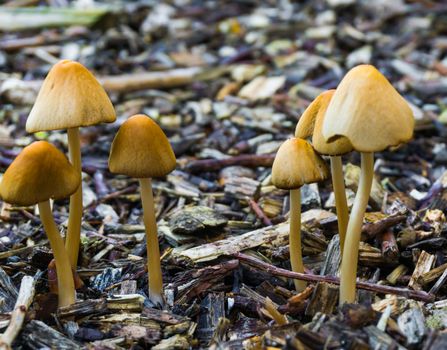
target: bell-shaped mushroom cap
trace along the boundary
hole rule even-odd
[[[68,60],[63,60],[54,65],[45,79],[32,109],[26,123],[26,131],[33,132],[55,130],[94,125],[105,122],[107,123],[116,121],[116,116],[114,108],[108,96],[103,88],[93,75],[80,63]]]
[[[329,90],[322,93],[309,105],[300,118],[295,131],[295,137],[302,138],[308,138],[312,136],[312,145],[317,152],[321,154],[334,156],[346,154],[352,151],[352,147],[348,139],[343,137],[338,138],[332,142],[327,143],[322,134],[322,128],[326,111],[331,99],[335,92],[335,90]]]
[[[272,168],[272,181],[275,186],[282,189],[295,189],[307,184],[321,181],[327,178],[329,174],[328,169],[322,158],[318,155],[307,141],[299,138],[292,138],[285,141],[280,147],[276,155]]]
[[[355,150],[362,152],[375,152],[407,142],[413,137],[414,121],[412,110],[405,100],[376,68],[370,65],[360,65],[350,70],[340,83],[327,109],[324,120],[322,133],[326,141],[334,140],[338,136],[343,136],[347,138]]]
[[[0,196],[5,201],[16,205],[25,206],[32,205],[52,199],[60,199],[68,197],[75,192],[80,184],[80,175],[70,163],[63,153],[46,141],[37,141],[26,147],[22,151],[13,162],[6,171],[0,184]]]
[[[160,127],[151,119],[147,116],[142,114],[132,116],[122,124],[113,141],[109,158],[109,167],[111,172],[130,176],[136,178],[144,178],[163,177],[175,169],[176,165],[176,158],[169,142],[166,136]]]

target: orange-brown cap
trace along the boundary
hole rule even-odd
[[[307,141],[299,138],[292,138],[287,140],[282,144],[277,153],[272,168],[272,181],[275,186],[282,189],[297,189],[305,184],[322,181],[327,178],[329,174],[327,167],[323,159],[318,155]]]
[[[26,123],[26,131],[31,132],[65,129],[77,127],[95,125],[104,122],[108,123],[116,121],[116,115],[112,104],[108,96],[103,88],[93,75],[81,64],[77,62],[68,60],[62,60],[53,66],[45,79],[32,109]]]
[[[329,104],[336,90],[329,90],[322,93],[309,105],[300,118],[295,131],[295,137],[306,139],[305,138],[312,137],[312,145],[317,152],[321,154],[334,156],[346,154],[352,151],[352,147],[348,139],[341,137],[338,138],[332,142],[327,143],[322,134],[322,128],[326,111]]]
[[[63,153],[46,141],[37,141],[26,147],[22,151],[13,162],[6,171],[0,184],[0,195],[4,201],[17,205],[24,206],[32,205],[52,199],[60,199],[68,197],[76,191],[81,181],[80,175],[69,162]]]
[[[325,115],[322,132],[325,140],[330,141],[339,136],[343,136],[347,138],[355,150],[362,152],[375,152],[407,142],[413,137],[414,121],[412,110],[405,100],[376,68],[370,65],[360,65],[350,70],[342,80],[330,102]]]
[[[176,158],[169,142],[166,136],[160,127],[151,119],[145,115],[139,114],[131,117],[121,125],[113,141],[109,158],[109,167],[111,172],[127,175],[136,178],[146,178],[161,177],[166,175],[175,169],[176,165]]]

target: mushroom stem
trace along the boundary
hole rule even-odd
[[[41,219],[43,225],[51,246],[56,263],[58,286],[58,300],[59,307],[67,306],[73,304],[75,301],[75,292],[74,283],[71,266],[65,249],[63,240],[54,221],[49,201],[48,201],[38,203],[38,206]]]
[[[76,270],[79,250],[83,206],[82,199],[82,179],[78,188],[74,194],[70,196],[69,212],[69,216],[67,234],[65,245],[68,255],[70,263],[74,270]],[[73,166],[79,173],[82,177],[81,155],[79,133],[79,128],[71,128],[67,130],[69,150],[69,159]]]
[[[290,221],[289,244],[289,251],[292,271],[302,273],[304,272],[304,267],[302,259],[301,236],[301,199],[300,188],[295,189],[290,189]],[[294,282],[296,291],[299,292],[303,291],[306,288],[307,284],[306,282],[295,279]]]
[[[149,178],[142,178],[139,179],[141,190],[141,198],[143,210],[143,217],[146,233],[147,259],[149,295],[150,300],[154,303],[162,305],[164,304],[163,293],[163,286],[159,247],[157,231],[157,227],[155,213],[153,197],[151,179]]]
[[[342,253],[343,249],[346,235],[346,231],[348,223],[349,218],[347,202],[345,188],[343,172],[342,160],[341,156],[335,156],[330,158],[331,169],[333,188],[335,199],[337,218],[338,216],[338,226],[340,241],[340,247]]]
[[[358,188],[348,224],[340,274],[341,274],[340,293],[340,297],[339,304],[350,303],[355,302],[356,290],[355,291],[356,282],[359,246],[362,225],[369,198],[372,185],[374,169],[374,153],[361,153],[361,171]]]

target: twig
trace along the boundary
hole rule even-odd
[[[259,155],[250,154],[246,155],[242,155],[223,159],[207,159],[192,161],[186,166],[186,170],[193,173],[196,172],[208,171],[212,171],[220,169],[223,167],[231,166],[235,165],[251,167],[270,167],[272,166],[275,155],[270,154],[266,155]]]
[[[272,224],[271,220],[267,217],[263,211],[259,206],[257,202],[251,198],[246,197],[249,199],[247,199],[250,207],[259,219],[261,219],[264,225],[268,226],[272,226]]]
[[[294,272],[279,268],[253,257],[240,253],[234,253],[232,256],[252,266],[263,270],[274,275],[311,282],[324,282],[339,285],[340,281],[337,277],[331,276],[325,276],[301,273]],[[407,298],[427,302],[433,302],[435,299],[435,295],[422,291],[416,291],[407,289],[375,284],[366,282],[357,282],[356,284],[357,288],[367,290],[378,293],[399,295]]]
[[[13,342],[16,337],[20,331],[26,315],[28,308],[33,300],[35,288],[35,279],[30,276],[24,276],[22,280],[21,285],[16,303],[14,309],[11,314],[11,319],[9,324],[6,330],[0,337],[0,350],[10,349]]]

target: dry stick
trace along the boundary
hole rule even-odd
[[[19,333],[21,329],[23,323],[25,319],[26,313],[33,300],[35,289],[35,281],[33,277],[29,276],[24,276],[22,280],[17,300],[13,310],[11,316],[10,322],[6,330],[0,337],[0,350],[12,349],[10,348],[14,340]]]
[[[256,258],[242,253],[236,253],[231,255],[243,262],[244,262],[254,267],[274,275],[311,282],[323,282],[340,285],[340,279],[333,276],[325,276],[294,272],[271,265]],[[420,301],[427,302],[433,302],[435,299],[435,295],[422,291],[418,291],[407,289],[375,284],[366,282],[357,282],[356,284],[357,288],[384,294],[393,294]]]
[[[272,224],[271,220],[270,220],[259,206],[257,202],[254,200],[248,197],[247,198],[249,205],[258,218],[262,220],[263,224],[267,226],[272,226]]]
[[[211,171],[218,170],[224,167],[235,165],[251,167],[270,167],[272,166],[275,155],[260,155],[248,154],[222,159],[210,159],[198,160],[189,162],[185,169],[190,172],[194,172]]]
[[[289,252],[292,271],[301,273],[304,272],[304,267],[302,258],[301,235],[301,194],[300,188],[295,189],[290,189],[290,219],[289,242]],[[297,292],[302,292],[306,288],[307,284],[306,282],[298,280],[294,280],[295,288]]]
[[[340,240],[341,253],[343,250],[349,217],[343,173],[343,169],[342,160],[341,156],[335,156],[330,158],[331,171],[332,177],[333,188],[336,206],[337,215],[338,219],[338,228]]]
[[[82,179],[75,193],[70,196],[69,215],[66,243],[65,245],[72,268],[76,271],[79,249],[83,207],[82,198],[83,195],[82,190]],[[73,166],[82,178],[81,152],[80,147],[79,132],[79,128],[71,128],[67,130],[69,146],[69,158]]]
[[[160,259],[159,243],[158,242],[157,228],[152,189],[152,183],[150,178],[143,178],[139,179],[141,191],[141,198],[143,210],[143,217],[146,233],[147,260],[149,291],[149,298],[153,303],[162,305],[164,304],[163,295],[163,288],[162,273]]]
[[[126,92],[147,89],[151,89],[168,88],[186,85],[194,82],[196,77],[199,73],[203,72],[203,68],[197,67],[190,67],[163,71],[147,72],[142,72],[113,76],[107,76],[99,77],[98,80],[107,92]],[[39,90],[43,82],[42,80],[37,80],[24,82],[27,87],[36,91]]]

